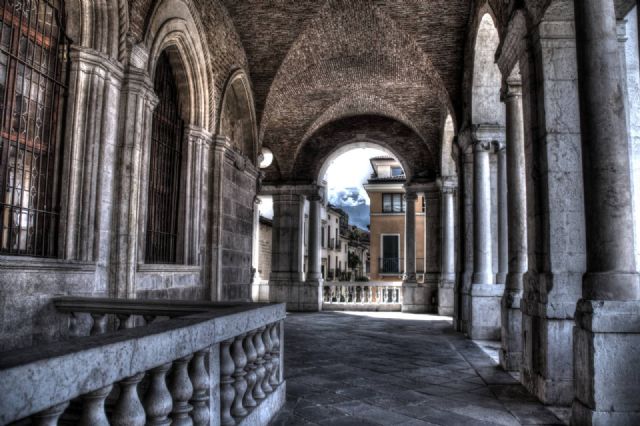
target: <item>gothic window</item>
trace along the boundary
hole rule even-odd
[[[60,112],[64,89],[63,78],[66,64],[64,50],[67,46],[62,21],[63,4],[61,0],[7,0],[0,3],[0,124],[0,220],[2,228],[0,244],[0,254],[52,257],[56,255],[58,216],[57,201],[59,185],[58,180],[60,143]]]
[[[181,162],[184,127],[179,104],[178,90],[167,53],[163,52],[158,59],[154,84],[154,90],[159,99],[159,103],[154,112],[153,118],[149,176],[145,263],[177,263],[177,253],[179,192],[181,169]]]

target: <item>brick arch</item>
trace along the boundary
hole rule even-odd
[[[291,46],[275,77],[268,94],[260,126],[260,139],[265,146],[269,146],[280,160],[281,171],[287,176],[293,168],[292,160],[307,136],[325,122],[332,119],[332,114],[345,117],[366,113],[387,114],[390,105],[396,105],[393,117],[400,117],[424,138],[423,150],[438,152],[440,116],[443,109],[452,110],[447,90],[438,72],[420,46],[389,17],[369,2],[329,1],[315,16]],[[364,105],[352,102],[350,111],[348,98],[362,100],[363,94],[376,101]]]
[[[434,178],[438,172],[438,160],[425,149],[423,140],[408,126],[392,118],[375,115],[361,115],[341,118],[325,125],[306,140],[299,154],[295,159],[290,173],[281,177],[285,180],[296,180],[312,182],[317,180],[321,169],[326,160],[337,150],[347,145],[359,142],[372,142],[393,153],[402,163],[409,180],[416,178]]]

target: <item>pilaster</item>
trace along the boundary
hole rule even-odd
[[[119,202],[117,213],[114,219],[116,228],[112,266],[112,296],[124,298],[134,298],[136,294],[135,276],[138,260],[144,258],[144,215],[140,215],[141,209],[147,209],[140,195],[147,192],[142,177],[143,165],[148,163],[152,116],[158,100],[153,90],[153,85],[146,71],[131,66],[125,75],[122,93],[120,116],[120,142],[118,152],[118,175],[116,187],[116,198]]]
[[[72,46],[70,54],[70,71],[65,141],[64,148],[63,183],[61,187],[61,225],[60,251],[64,259],[96,262],[101,269],[106,270],[110,259],[112,243],[111,238],[114,204],[114,179],[117,157],[117,126],[123,77],[123,67],[98,52],[77,46]]]

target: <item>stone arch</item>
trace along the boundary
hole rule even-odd
[[[495,54],[500,44],[500,40],[494,17],[489,7],[485,6],[479,10],[479,18],[474,45],[473,70],[471,89],[471,125],[488,124],[496,124],[504,126],[505,122],[505,115],[504,108],[500,101],[500,92],[502,85],[502,78],[500,70],[495,60]]]
[[[182,0],[164,0],[158,4],[151,16],[144,42],[149,50],[149,59],[147,63],[147,71],[152,81],[155,74],[156,63],[160,55],[164,50],[168,53],[178,87],[181,94],[180,101],[185,120],[188,124],[209,130],[209,119],[211,106],[208,100],[209,87],[208,68],[205,56],[205,44],[200,36],[194,19],[186,3]]]
[[[259,148],[257,140],[257,127],[254,100],[250,82],[246,74],[243,70],[239,69],[232,73],[228,79],[224,89],[219,109],[220,113],[215,133],[229,137],[235,149],[248,157],[255,164],[257,160],[259,152]]]
[[[290,175],[282,176],[309,181],[314,181],[318,179],[323,164],[333,153],[345,146],[359,142],[364,143],[373,141],[378,145],[393,154],[402,164],[408,180],[426,178],[435,178],[439,167],[439,162],[424,147],[423,140],[407,125],[391,117],[372,114],[338,118],[319,129],[309,138],[305,142],[292,162],[293,166]]]
[[[66,32],[75,45],[95,50],[105,55],[111,59],[118,60],[122,59],[122,51],[124,47],[124,35],[127,31],[128,21],[128,8],[126,0],[65,0]]]

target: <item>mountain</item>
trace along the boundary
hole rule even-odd
[[[367,231],[370,220],[370,211],[369,200],[367,195],[363,188],[351,187],[349,188],[332,188],[329,192],[329,202],[333,205],[345,211],[349,216],[349,223]]]

